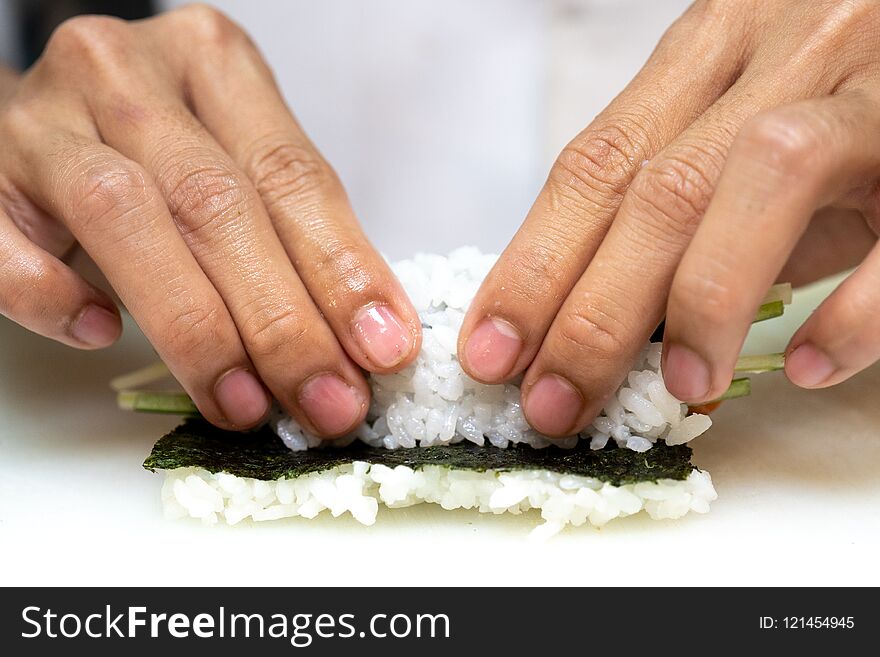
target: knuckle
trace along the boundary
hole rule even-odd
[[[625,353],[627,348],[624,339],[625,327],[612,313],[596,305],[590,304],[565,314],[556,333],[560,342],[559,348],[561,357],[570,358],[573,352],[579,360],[604,362],[618,359]]]
[[[89,65],[100,62],[112,61],[128,43],[127,24],[122,20],[111,16],[81,15],[66,20],[57,27],[50,37],[45,50],[46,59],[56,61],[71,62],[84,61]]]
[[[44,123],[33,109],[25,103],[20,102],[16,100],[8,104],[0,114],[0,131],[5,135],[14,136],[20,139],[32,139],[34,134],[39,134],[40,129],[44,129]]]
[[[184,236],[212,228],[219,223],[238,220],[248,205],[248,193],[239,175],[226,166],[214,164],[193,167],[179,173],[178,177],[171,182],[165,196],[167,207]]]
[[[195,368],[206,362],[215,354],[218,346],[224,343],[223,329],[224,319],[219,309],[215,307],[193,305],[177,310],[168,320],[164,333],[167,348],[171,349],[188,362],[190,367]]]
[[[625,192],[638,165],[644,159],[644,149],[640,148],[636,139],[623,127],[609,124],[603,127],[591,130],[571,142],[563,149],[551,170],[550,179],[560,187],[571,191],[579,197],[592,201],[598,196],[602,199],[621,197]]]
[[[319,275],[324,274],[330,281],[326,289],[342,290],[351,289],[351,281],[358,280],[357,291],[364,296],[372,298],[374,289],[372,275],[364,268],[365,260],[363,250],[360,246],[348,240],[336,238],[324,239],[315,258],[315,269]]]
[[[829,39],[835,42],[838,37],[848,38],[866,25],[875,24],[880,16],[880,10],[875,0],[841,0],[834,3],[825,14],[822,19],[817,33],[825,35]]]
[[[78,180],[70,206],[70,214],[77,223],[85,228],[94,225],[100,225],[107,221],[115,221],[134,214],[150,203],[152,199],[145,174],[137,165],[116,160],[89,167],[83,172],[74,174]]]
[[[526,246],[516,247],[505,254],[506,270],[510,275],[504,277],[507,290],[516,298],[528,305],[538,303],[549,297],[558,297],[565,271],[567,262],[578,262],[581,258],[571,243],[570,236],[566,237],[558,227],[549,225],[533,237]]]
[[[812,172],[816,171],[817,157],[822,148],[822,137],[814,122],[807,122],[800,112],[791,107],[786,110],[777,110],[758,114],[747,121],[740,132],[738,139],[739,145],[745,152],[749,159],[764,164],[780,174],[789,174],[799,176],[810,176]]]
[[[669,295],[669,308],[698,325],[718,326],[729,322],[737,308],[736,297],[733,291],[726,285],[717,281],[714,277],[708,275],[703,271],[692,272],[686,271],[677,276]]]
[[[188,33],[202,45],[225,47],[231,45],[240,40],[243,35],[241,28],[225,14],[217,8],[205,3],[196,3],[177,10],[176,15],[185,22]]]
[[[241,332],[247,349],[256,362],[277,358],[281,356],[287,357],[302,350],[305,345],[309,333],[307,325],[302,319],[301,315],[293,307],[281,306],[261,308],[244,322]]]
[[[704,167],[696,164],[697,158],[678,155],[668,155],[660,162],[652,164],[637,176],[630,188],[630,195],[640,205],[646,208],[654,223],[642,222],[640,227],[651,231],[653,240],[669,241],[670,235],[677,244],[681,237],[690,238],[711,200],[714,186],[710,175],[704,172]]]
[[[655,52],[656,62],[668,57],[673,61],[681,61],[682,55],[687,54],[689,61],[699,61],[704,69],[714,71],[714,81],[719,84],[715,94],[720,95],[733,83],[738,75],[735,70],[742,67],[748,55],[754,47],[753,38],[760,28],[760,21],[767,12],[757,5],[764,0],[696,0],[667,30],[662,37]],[[735,69],[730,69],[732,62],[738,62]]]
[[[336,179],[321,157],[312,149],[284,140],[257,147],[249,159],[248,170],[253,172],[252,179],[261,196],[269,203],[277,203],[287,198],[306,196],[324,188],[327,183]]]
[[[788,56],[788,69],[804,84],[810,84],[811,95],[824,95],[827,87],[841,88],[854,75],[863,76],[866,71],[873,70],[873,64],[876,58],[876,48],[864,45],[868,43],[876,43],[878,30],[880,26],[880,7],[875,0],[838,0],[822,3],[821,9],[807,17],[809,31],[802,34],[792,52]]]

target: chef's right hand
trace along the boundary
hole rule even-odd
[[[265,62],[244,32],[214,9],[195,5],[137,23],[96,16],[77,17],[59,26],[39,61],[27,72],[0,83],[0,312],[33,331],[77,348],[100,348],[114,343],[121,331],[119,312],[107,294],[86,282],[60,260],[77,242],[97,263],[158,352],[210,422],[225,428],[242,429],[256,425],[267,414],[271,395],[306,428],[324,437],[344,434],[364,419],[370,392],[359,367],[374,372],[395,371],[413,360],[420,342],[420,320],[394,276],[360,230],[338,178],[309,141],[285,105]]]
[[[577,434],[595,418],[625,377],[650,335],[665,316],[662,372],[669,393],[690,404],[701,404],[720,396],[729,385],[744,340],[767,288],[781,275],[797,282],[862,262],[857,271],[828,298],[794,335],[786,351],[785,372],[791,381],[806,388],[833,386],[880,359],[880,250],[876,245],[880,227],[880,3],[875,0],[804,2],[797,0],[698,0],[667,32],[642,70],[594,121],[561,152],[527,218],[477,294],[460,331],[459,352],[465,370],[480,381],[493,384],[522,374],[523,412],[532,426],[549,436]]]

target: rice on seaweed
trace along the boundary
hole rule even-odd
[[[379,504],[394,508],[432,502],[446,509],[473,508],[486,513],[518,513],[537,508],[545,522],[533,533],[550,536],[569,524],[601,526],[612,519],[644,511],[653,518],[678,518],[691,511],[705,513],[716,496],[709,474],[691,466],[689,442],[711,426],[709,416],[693,412],[666,391],[660,370],[660,344],[646,344],[632,369],[598,417],[580,435],[550,440],[527,426],[520,404],[519,379],[500,385],[484,385],[467,378],[456,359],[457,336],[468,305],[496,258],[465,246],[446,257],[421,254],[392,266],[423,319],[423,347],[415,363],[396,374],[370,376],[373,399],[367,420],[350,435],[330,442],[305,433],[294,419],[279,412],[261,430],[247,434],[226,433],[201,420],[191,420],[158,442],[144,467],[168,472],[161,496],[170,517],[197,517],[208,523],[270,520],[295,516],[311,518],[328,509],[334,517],[347,512],[366,525],[375,522]],[[133,410],[190,414],[197,409],[185,395],[164,396],[121,390],[120,404]],[[773,287],[754,321],[778,317],[792,294],[788,285]],[[739,371],[761,372],[781,368],[782,354],[744,358]],[[749,394],[749,379],[736,379],[727,394],[731,397]],[[130,376],[154,376],[146,370]]]
[[[167,471],[162,497],[167,517],[194,517],[210,525],[220,521],[235,525],[245,519],[262,521],[293,517],[313,518],[326,509],[335,517],[347,512],[364,525],[374,524],[380,503],[395,509],[421,503],[440,504],[444,509],[471,508],[484,513],[519,513],[537,508],[545,522],[532,532],[537,537],[551,536],[569,524],[602,526],[610,520],[645,510],[653,519],[678,518],[691,511],[705,513],[716,496],[710,477],[690,464],[691,449],[687,445],[669,446],[661,442],[643,455],[617,446],[592,451],[584,442],[573,449],[548,448],[539,450],[523,444],[503,450],[468,443],[394,450],[353,443],[344,449],[288,450],[268,428],[246,435],[220,430],[201,420],[190,420],[159,440],[144,465],[147,469]]]

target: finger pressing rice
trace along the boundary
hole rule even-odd
[[[470,379],[459,365],[456,353],[457,338],[467,307],[498,256],[482,254],[474,247],[462,247],[447,256],[420,254],[391,266],[419,312],[423,327],[423,346],[416,361],[400,373],[370,376],[373,399],[367,421],[346,437],[332,442],[333,446],[344,446],[355,440],[390,449],[451,444],[463,441],[502,448],[521,443],[540,448],[553,444],[571,449],[581,439],[589,441],[591,449],[603,449],[610,440],[620,447],[639,452],[648,451],[660,438],[678,444],[691,440],[706,431],[712,423],[706,415],[688,415],[688,407],[667,392],[660,371],[660,343],[645,345],[626,379],[591,425],[577,436],[552,440],[529,427],[521,409],[519,379],[500,385],[486,385]],[[281,414],[273,419],[272,426],[290,450],[304,450],[324,445],[321,439],[306,432],[293,418]]]

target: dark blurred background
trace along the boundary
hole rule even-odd
[[[114,15],[127,19],[137,19],[152,15],[155,11],[155,3],[150,0],[0,0],[6,4],[4,37],[10,41],[9,46],[6,50],[7,65],[20,69],[30,66],[42,51],[49,36],[56,26],[70,17],[81,14],[103,14]]]

